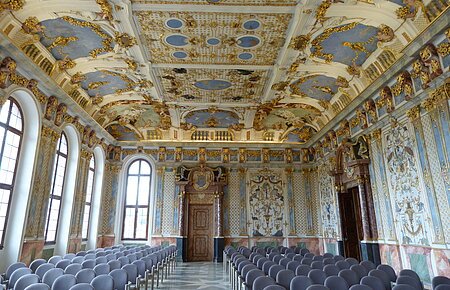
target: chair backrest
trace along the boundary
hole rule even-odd
[[[128,280],[127,272],[125,270],[121,269],[114,269],[108,274],[113,278],[114,284],[114,289],[120,290],[124,290]]]
[[[391,290],[391,282],[389,277],[384,271],[376,269],[372,269],[374,270],[369,271],[369,276],[377,277],[378,278],[382,281],[384,285],[386,290]]]
[[[269,272],[270,267],[273,267],[271,266],[276,265],[276,263],[272,261],[266,261],[263,265],[262,270],[265,272],[266,276]]]
[[[365,267],[368,271],[375,269],[376,269],[376,265],[373,262],[366,260],[362,261],[361,260],[360,265],[361,265]]]
[[[338,261],[344,260],[346,259],[342,256],[340,255],[336,255],[332,258],[337,262]]]
[[[86,268],[81,270],[75,275],[77,280],[77,283],[88,283],[88,284],[95,278],[95,274],[94,270],[89,268]]]
[[[74,263],[80,264],[84,261],[84,257],[82,256],[77,256],[75,257],[71,260],[72,265]]]
[[[325,258],[321,255],[314,255],[316,256],[312,257],[312,260],[315,261],[323,261],[324,259]]]
[[[303,255],[305,256],[303,257],[308,258],[312,260],[315,255],[312,253],[307,253]]]
[[[10,278],[13,272],[18,269],[21,268],[26,268],[26,264],[22,262],[17,262],[15,263],[14,263],[9,266],[8,267],[5,273],[5,278],[6,280],[10,280]]]
[[[65,274],[63,275],[58,277],[54,282],[51,289],[54,290],[68,290],[77,283],[76,277],[74,275],[70,274]]]
[[[343,260],[339,260],[341,261],[338,261],[334,264],[341,270],[346,269],[350,269],[350,265],[347,261]]]
[[[132,283],[135,283],[136,279],[138,275],[138,270],[136,265],[132,264],[128,264],[122,267],[127,273],[128,281]]]
[[[78,273],[82,268],[81,264],[70,264],[69,267],[68,265],[64,271],[65,274],[77,275],[75,274]]]
[[[276,278],[276,283],[286,288],[287,290],[290,286],[290,283],[293,278],[295,277],[295,273],[293,271],[289,270],[282,270],[278,272]]]
[[[283,256],[279,254],[273,257],[273,261],[278,264],[279,264],[280,260],[283,259]]]
[[[396,283],[399,284],[405,284],[409,285],[413,287],[417,290],[422,290],[423,288],[423,286],[420,280],[417,280],[416,278],[409,276],[403,276],[401,275],[397,278]]]
[[[122,267],[130,263],[129,258],[127,257],[120,257],[116,260],[120,261],[121,265],[121,267]]]
[[[301,290],[305,290],[314,283],[312,281],[309,277],[305,276],[296,276],[291,280],[290,289]]]
[[[65,270],[66,267],[71,264],[71,260],[67,259],[64,259],[60,260],[60,261],[56,263],[55,267],[60,269]]]
[[[96,261],[94,260],[86,260],[81,263],[83,269],[93,269],[95,267],[96,263]]]
[[[311,271],[311,267],[308,265],[302,264],[297,267],[295,272],[297,276],[301,275],[303,276],[307,276],[310,271]]]
[[[80,251],[76,253],[76,256],[83,256],[83,257],[87,254],[86,251]]]
[[[446,284],[442,284],[438,285],[435,289],[432,290],[450,290],[450,285]]]
[[[298,254],[296,255],[291,259],[294,261],[302,262],[300,261],[305,257],[302,255]]]
[[[251,289],[255,280],[259,277],[265,276],[265,274],[262,270],[258,269],[252,269],[248,271],[245,277],[245,284],[249,290],[250,289]]]
[[[53,257],[49,258],[48,263],[53,263],[51,264],[57,265],[55,264],[62,260],[62,257],[58,255],[54,255],[56,256],[51,256]]]
[[[394,289],[392,290],[415,290],[415,288],[407,284],[398,284],[392,288]],[[435,290],[435,288],[432,289]]]
[[[328,287],[321,285],[314,284],[310,286],[306,289],[309,290],[331,290]]]
[[[17,268],[11,275],[8,284],[9,288],[14,288],[15,285],[18,280],[22,277],[29,274],[32,274],[32,270],[28,268]]]
[[[434,290],[438,285],[445,284],[450,285],[450,278],[443,276],[434,276],[432,280],[432,289]]]
[[[53,284],[56,279],[64,274],[64,270],[63,270],[60,268],[53,268],[46,272],[43,277],[42,282],[46,284],[50,287],[52,287]]]
[[[268,276],[275,280],[276,280],[276,275],[277,277],[278,272],[285,269],[283,266],[279,265],[274,265],[269,268]]]
[[[328,287],[331,290],[348,290],[349,288],[348,284],[347,284],[346,280],[341,277],[337,276],[329,276],[331,277],[327,277],[324,283],[324,286]]]
[[[103,264],[103,263],[107,263],[108,261],[106,257],[105,256],[102,256],[98,257],[95,259],[96,265]]]
[[[280,259],[278,263],[280,263],[278,264],[284,266],[284,268],[286,268],[288,263],[291,262],[291,259],[285,258],[281,258],[283,259]]]
[[[114,282],[113,278],[109,275],[105,274],[97,276],[91,281],[91,285],[96,289],[94,290],[114,290]]]
[[[332,258],[324,258],[323,262],[325,266],[326,265],[330,264],[334,265],[335,264],[335,260]]]
[[[131,263],[137,266],[138,276],[141,276],[139,277],[143,278],[145,277],[146,265],[144,261],[140,260],[136,260]]]
[[[38,275],[40,279],[42,279],[45,273],[49,270],[55,268],[55,265],[50,263],[45,263],[41,265],[36,269],[35,274],[37,274]]]
[[[286,288],[282,286],[278,285],[268,285],[270,286],[266,286],[263,290],[286,290]]]
[[[357,274],[353,271],[349,269],[339,270],[338,276],[344,278],[349,286],[351,287],[352,286],[359,283],[360,281],[360,280]]]
[[[260,259],[259,259],[256,264],[258,268],[262,270],[262,268],[263,264],[267,261],[269,261],[269,259],[264,257]]]
[[[94,253],[89,253],[85,255],[84,258],[86,260],[95,260],[96,256]]]
[[[324,266],[323,270],[327,276],[328,277],[333,276],[337,276],[340,270],[339,269],[336,265],[332,264],[328,264]]]
[[[107,263],[110,267],[110,271],[117,269],[120,269],[121,267],[121,262],[117,260],[114,260],[110,261]]]
[[[261,276],[263,277],[257,277],[253,283],[252,290],[262,290],[266,287],[272,285],[276,285],[275,280],[272,279],[272,278],[265,276]]]
[[[47,284],[43,283],[35,283],[37,284],[32,284],[26,287],[25,290],[50,290],[50,288]]]
[[[352,286],[351,285],[350,290],[373,290],[372,288],[366,285],[356,284]]]
[[[304,256],[305,254],[309,253],[309,250],[305,248],[301,249],[299,253]]]
[[[323,285],[327,277],[324,271],[317,269],[313,269],[308,273],[308,277],[313,281],[313,284],[318,284]]]
[[[383,283],[379,278],[372,276],[367,276],[362,278],[360,284],[366,285],[370,287],[374,290],[385,290],[385,287]]]
[[[325,253],[324,252],[323,257],[324,259],[331,258],[331,259],[335,256],[331,253],[327,253],[329,252]]]
[[[71,287],[69,290],[95,290],[95,288],[89,284],[87,283],[81,283],[77,284]]]
[[[27,274],[18,279],[16,283],[15,282],[14,290],[24,290],[29,286],[34,284],[39,283],[39,276],[38,276],[35,274]]]
[[[355,265],[351,265],[350,270],[354,271],[358,276],[360,280],[361,279],[366,276],[368,276],[368,270],[363,266],[359,264],[353,264]]]
[[[354,265],[359,264],[358,260],[352,257],[348,257],[350,258],[346,258],[345,260],[350,266]]]
[[[46,263],[46,260],[44,259],[34,259],[36,260],[32,261],[29,267],[32,271],[32,273],[35,273],[36,269],[41,265]]]
[[[112,260],[115,260],[116,258],[115,254],[111,254],[113,253],[109,254],[105,256],[108,262]]]
[[[291,271],[295,272],[298,266],[300,266],[300,262],[298,261],[291,261],[287,264],[286,269],[292,270]]]
[[[66,259],[71,260],[75,257],[77,256],[73,253],[67,253],[69,254],[65,254],[63,257],[63,259]]]
[[[312,262],[312,259],[310,258],[305,257],[301,260],[301,264],[307,265],[310,266]]]
[[[296,254],[294,253],[289,253],[285,255],[285,257],[291,260],[293,259],[294,256],[295,258]]]
[[[311,268],[314,269],[316,269],[323,270],[324,264],[322,261],[313,261],[311,264]]]
[[[96,275],[97,276],[107,274],[109,274],[110,270],[110,266],[108,264],[104,263],[103,263],[95,266],[94,269],[93,269]]]
[[[410,269],[402,269],[399,274],[399,276],[409,276],[417,280],[418,281],[420,281],[420,278],[416,272]]]

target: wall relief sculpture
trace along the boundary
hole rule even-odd
[[[249,200],[249,204],[251,219],[251,228],[253,236],[283,236],[284,216],[284,194],[283,183],[281,179],[281,174],[264,168],[263,170],[250,174]]]

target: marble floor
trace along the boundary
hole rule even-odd
[[[175,271],[156,289],[176,289],[180,290],[203,289],[209,290],[226,289],[231,289],[230,283],[227,280],[227,276],[224,272],[222,263],[202,262],[192,262],[188,263],[178,263]]]

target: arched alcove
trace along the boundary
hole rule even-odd
[[[16,172],[16,176],[20,176],[20,178],[16,178],[13,192],[10,203],[10,210],[7,227],[5,233],[4,247],[0,252],[0,270],[4,271],[8,265],[18,260],[21,252],[27,212],[27,207],[30,201],[30,192],[33,178],[34,166],[37,156],[37,148],[41,125],[41,112],[39,106],[31,92],[22,88],[13,88],[7,95],[11,96],[19,105],[23,114],[23,127],[24,125],[22,140]]]

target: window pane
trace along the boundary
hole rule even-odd
[[[139,184],[138,201],[138,205],[143,205],[148,206],[149,200],[149,195],[150,187],[149,189],[150,181],[150,176],[141,176],[140,179]]]
[[[138,210],[138,214],[136,228],[136,239],[145,239],[147,235],[146,236],[147,230],[147,215],[148,209],[146,208],[139,208]]]
[[[60,152],[67,155],[68,150],[67,145],[67,140],[65,134],[62,134],[60,138],[61,138],[61,142],[59,152]]]
[[[145,161],[141,161],[141,170],[140,174],[145,175],[150,175],[150,167],[149,163]]]
[[[93,156],[90,161],[90,166],[89,164],[90,170],[91,168],[94,172],[95,170],[95,159]]]
[[[123,238],[126,239],[132,239],[134,238],[134,234],[133,236],[135,225],[134,226],[135,216],[135,208],[126,208],[125,213],[124,225],[123,234]]]
[[[56,237],[56,233],[58,222],[59,209],[60,205],[60,200],[56,199],[53,199],[49,213],[47,223],[47,229],[48,227],[46,241],[55,241]]]
[[[139,165],[140,161],[135,161],[134,164],[133,162],[129,168],[128,174],[139,174]]]
[[[90,170],[89,169],[88,175],[87,188],[86,201],[87,203],[91,203],[92,194],[93,188],[93,184],[94,172]]]
[[[138,177],[136,176],[129,176],[128,179],[127,188],[126,201],[126,205],[135,205],[136,203],[136,196],[138,188]]]
[[[8,207],[10,196],[10,190],[0,189],[0,231],[2,231],[2,235],[5,227],[5,223],[8,212]],[[1,241],[1,236],[0,239]]]
[[[9,125],[14,128],[20,131],[22,130],[22,120],[20,112],[16,104],[13,104],[11,112],[10,120],[9,121]]]
[[[82,231],[82,237],[83,239],[87,239],[88,235],[89,221],[90,211],[90,207],[89,205],[85,205],[84,210],[83,218]]]
[[[11,104],[11,102],[12,101],[8,100],[7,101],[3,106],[1,109],[0,116],[0,122],[4,124],[6,124],[10,108]]]

